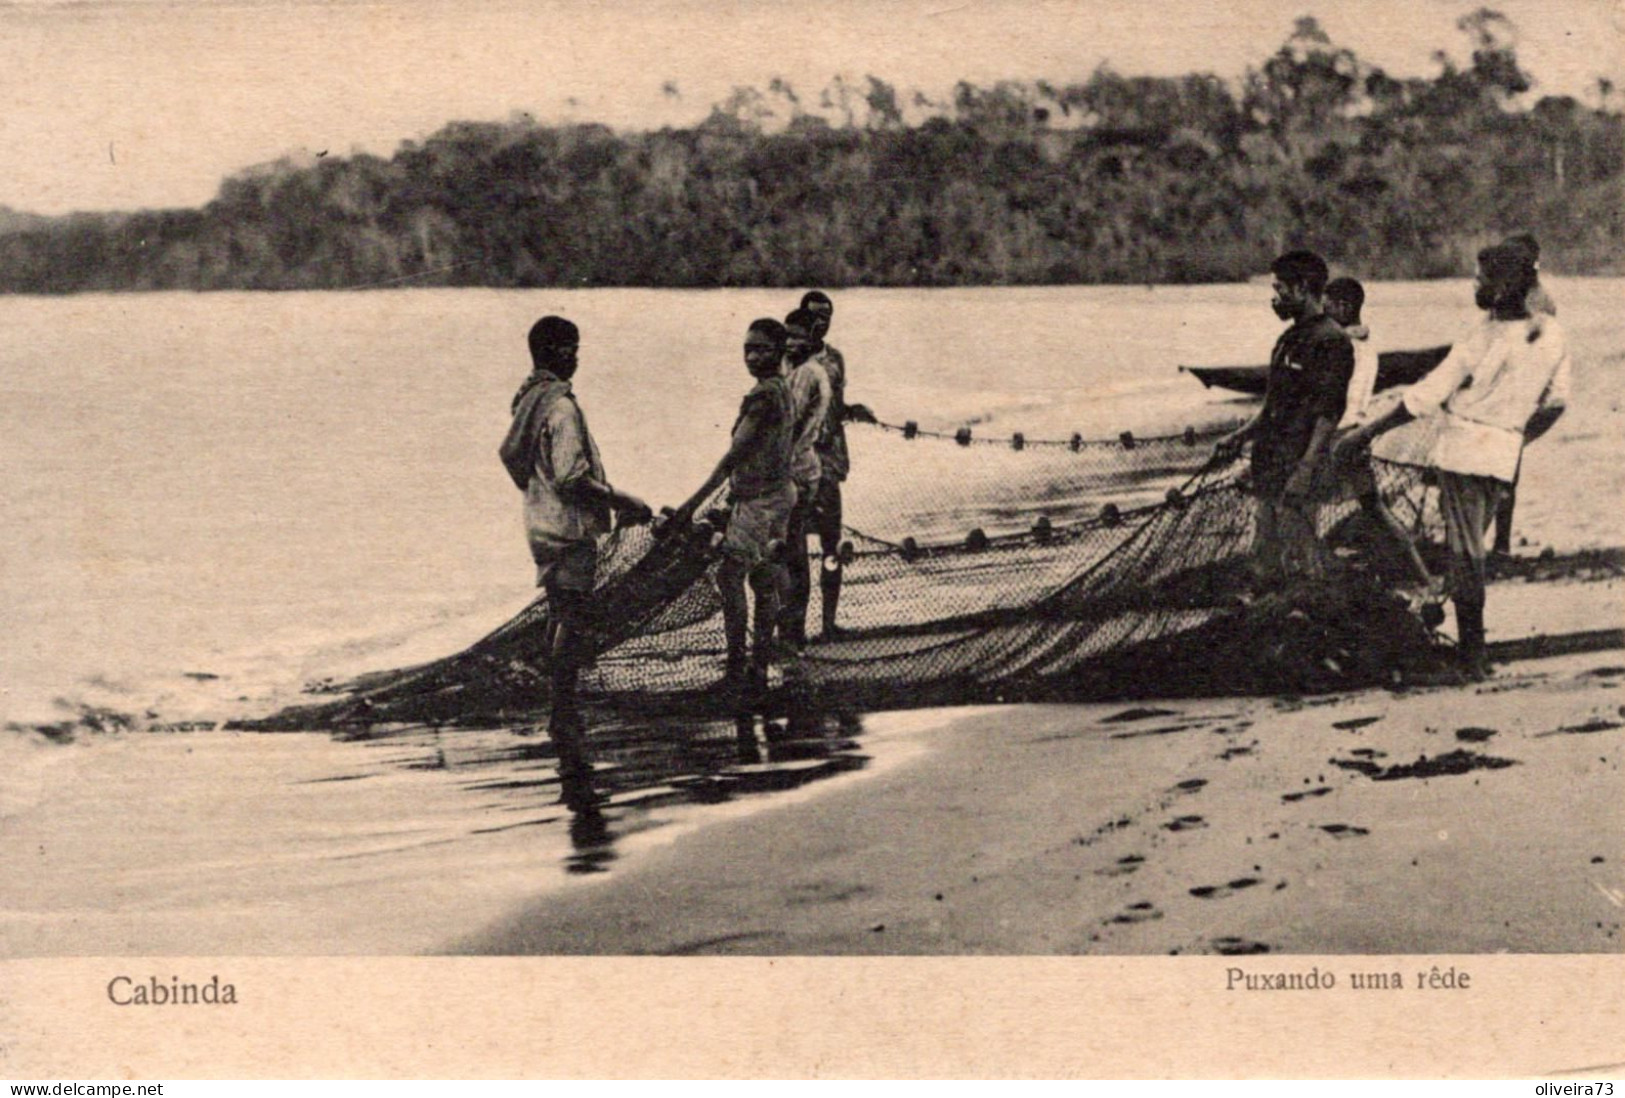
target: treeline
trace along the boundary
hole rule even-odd
[[[1440,54],[1436,77],[1395,79],[1329,40],[1314,19],[1302,18],[1281,48],[1234,87],[1213,76],[1127,77],[1103,67],[1080,83],[959,84],[948,103],[902,94],[880,79],[834,83],[811,109],[785,82],[735,92],[698,127],[620,134],[601,126],[457,122],[385,159],[369,155],[271,164],[232,176],[203,209],[0,219],[0,289],[13,292],[180,289],[323,289],[371,286],[619,286],[924,285],[1215,281],[1251,277],[1284,247],[1315,246],[1341,267],[1377,278],[1421,278],[1469,273],[1474,251],[1496,233],[1533,231],[1542,239],[1549,269],[1576,274],[1625,272],[1625,127],[1608,80],[1598,79],[1592,105],[1564,95],[1526,104],[1533,80],[1518,62],[1511,23],[1487,8],[1461,20],[1473,61],[1462,68]]]

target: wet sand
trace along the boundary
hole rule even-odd
[[[1607,652],[1522,663],[1473,690],[1374,691],[1307,701],[1215,700],[1152,705],[1001,708],[951,720],[926,755],[907,767],[787,809],[700,833],[591,890],[556,895],[479,934],[446,944],[456,953],[1019,954],[1620,952],[1625,911],[1625,655]]]
[[[453,953],[751,954],[1618,953],[1625,947],[1625,653],[1615,650],[1508,664],[1481,687],[1367,691],[1306,699],[1217,699],[1141,704],[1002,707],[966,714],[944,709],[929,750],[910,764],[786,809],[697,834],[584,891],[551,896],[443,949]],[[1491,641],[1619,624],[1619,584],[1496,585],[1490,599]]]
[[[619,873],[653,847],[684,841],[690,832],[774,809],[903,763],[924,748],[914,714],[896,714],[863,730],[861,748],[850,722],[745,748],[731,726],[635,723],[599,728],[593,789],[560,786],[554,747],[529,727],[477,730],[394,729],[355,741],[318,733],[135,730],[79,735],[68,742],[12,732],[0,734],[0,834],[0,957],[200,954],[253,956],[425,954],[507,915],[542,894],[570,891]]]
[[[1352,693],[1303,699],[1239,698],[944,710],[840,717],[801,730],[628,722],[595,728],[593,788],[561,787],[551,744],[528,728],[379,730],[368,739],[210,731],[116,731],[61,743],[13,735],[3,740],[5,845],[0,848],[0,956],[439,954],[1020,954],[1621,952],[1625,895],[1625,650],[1509,663],[1485,686]],[[1491,641],[1619,628],[1622,580],[1495,584],[1490,592]]]

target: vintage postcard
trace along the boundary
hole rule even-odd
[[[892,1],[868,4],[406,0],[99,0],[0,4],[0,608],[0,1075],[6,1078],[1498,1077],[1617,1074],[1625,1056],[1625,442],[1623,8],[1609,0]]]

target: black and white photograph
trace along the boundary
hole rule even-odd
[[[0,4],[0,1075],[163,1073],[50,1035],[227,1026],[269,1008],[294,1021],[331,1006],[256,984],[256,963],[366,974],[372,961],[531,986],[541,1017],[616,1001],[558,990],[677,982],[669,1000],[722,1025],[714,984],[749,986],[796,1037],[708,1069],[733,1076],[1046,1074],[1064,1069],[985,1039],[889,1022],[896,1061],[820,1044],[822,1012],[846,995],[928,995],[937,979],[1020,986],[1024,964],[1067,958],[1073,983],[1124,973],[1240,1027],[1260,1008],[1261,1049],[1072,1061],[1069,1076],[1531,1076],[1620,1060],[1625,892],[1625,9],[1613,0],[885,0],[592,3],[587,0],[33,0]],[[1588,1019],[1484,1025],[1460,1047],[1332,1048],[1275,1028],[1297,1015],[1354,1018],[1379,1001],[1480,1022],[1518,1003]],[[621,1022],[621,1041],[490,1061],[495,1074],[704,1075],[678,1033]],[[412,1074],[377,1051],[270,1060],[269,1077]],[[773,988],[812,959],[818,1006]],[[500,1008],[460,982],[469,1025]],[[455,1048],[425,1074],[481,1075]]]

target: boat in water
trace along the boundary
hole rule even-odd
[[[1430,348],[1381,352],[1378,357],[1378,374],[1375,387],[1377,391],[1412,384],[1422,378],[1442,361],[1450,350],[1449,344]],[[1226,366],[1182,366],[1178,369],[1194,376],[1207,388],[1218,388],[1253,396],[1262,396],[1266,390],[1268,365]]]

